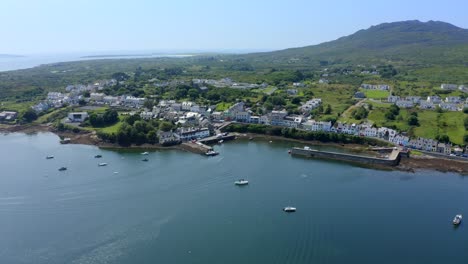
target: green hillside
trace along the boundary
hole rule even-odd
[[[351,35],[317,45],[271,52],[250,54],[242,57],[248,60],[259,63],[266,62],[286,62],[302,64],[320,64],[325,65],[331,63],[345,64],[352,63],[366,63],[370,62],[415,65],[453,64],[462,65],[468,63],[468,30],[457,27],[448,23],[435,21],[424,22],[416,21],[405,21],[401,22],[386,23],[371,27],[365,30],[361,30]]]

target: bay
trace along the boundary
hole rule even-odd
[[[136,150],[111,151],[84,145],[61,145],[57,136],[48,132],[30,135],[20,134],[0,135],[0,263],[257,263],[467,263],[468,253],[465,249],[468,239],[468,231],[463,224],[455,229],[450,222],[456,213],[466,213],[468,197],[468,180],[458,174],[423,171],[414,173],[374,170],[337,162],[289,157],[287,151],[291,144],[284,142],[232,142],[214,147],[222,154],[211,158],[174,150],[150,152],[149,156],[143,156]],[[249,180],[249,186],[239,187],[233,184],[239,177]],[[282,208],[289,205],[298,207],[297,213],[283,213]],[[99,167],[99,162],[106,162],[109,166]],[[62,166],[68,167],[67,171],[57,171]],[[147,157],[149,162],[141,162],[142,157]],[[54,159],[46,159],[46,155],[54,155]],[[102,155],[101,160],[93,157],[98,154]]]

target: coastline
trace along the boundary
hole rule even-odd
[[[78,133],[58,131],[49,125],[29,125],[0,125],[0,133],[22,133],[29,134],[41,132],[48,132],[56,134],[61,138],[70,138],[69,144],[75,144],[92,145],[106,149],[126,149],[169,150],[177,150],[190,152],[190,148],[186,147],[182,144],[171,146],[164,146],[157,144],[147,144],[126,146],[122,146],[118,144],[104,142],[98,138],[95,132],[82,132]],[[426,170],[434,170],[442,172],[455,172],[464,175],[468,175],[468,161],[462,161],[446,159],[439,157],[428,156],[423,154],[419,156],[414,155],[409,158],[402,158],[399,165],[394,167],[370,166],[367,167],[378,169],[387,169],[411,172]],[[330,142],[308,141],[269,135],[246,133],[245,134],[235,133],[236,138],[247,140],[274,141],[278,141],[321,146],[330,146],[352,150],[357,152],[369,150],[369,146],[356,144],[345,144]]]

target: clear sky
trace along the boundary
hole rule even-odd
[[[0,0],[0,54],[17,54],[149,50],[258,50],[278,49],[316,44],[354,33],[355,31],[384,22],[418,19],[422,21],[437,20],[448,22],[460,27],[468,28],[468,0],[394,0],[388,1],[372,0],[205,0]]]

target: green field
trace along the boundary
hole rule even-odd
[[[232,106],[232,104],[230,103],[222,102],[216,105],[216,111],[224,111],[230,109],[228,108]]]
[[[362,93],[363,91],[367,98],[374,99],[387,99],[390,94],[389,91],[381,90],[376,90],[360,89],[360,90]]]

